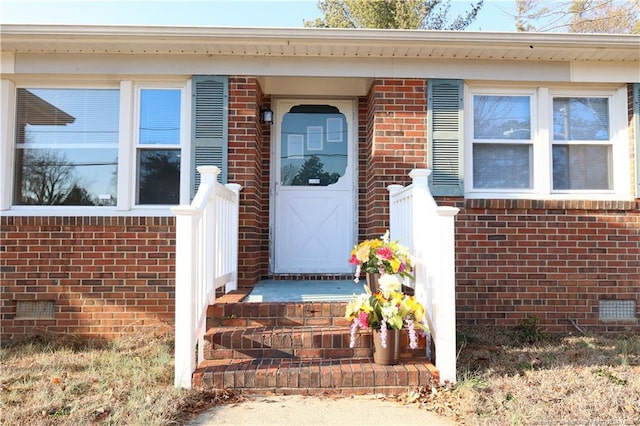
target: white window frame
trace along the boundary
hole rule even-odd
[[[530,101],[530,115],[531,136],[530,140],[502,140],[497,143],[527,145],[532,146],[531,153],[530,166],[532,177],[531,188],[518,190],[512,189],[499,189],[495,188],[487,189],[473,189],[476,191],[485,193],[502,194],[497,197],[501,198],[517,192],[521,194],[535,194],[535,180],[536,174],[535,161],[537,141],[537,111],[536,107],[537,101],[537,94],[535,89],[531,88],[523,88],[519,89],[503,88],[499,89],[493,88],[481,88],[476,90],[471,94],[465,97],[465,111],[469,111],[465,116],[469,119],[465,121],[465,129],[464,133],[469,141],[469,146],[464,148],[469,155],[465,155],[465,167],[467,171],[465,175],[469,177],[465,183],[471,186],[473,183],[473,149],[475,144],[494,144],[498,142],[491,140],[484,140],[476,141],[474,135],[473,121],[474,117],[474,102],[473,95],[492,96],[498,96],[529,97]]]
[[[137,203],[138,183],[138,152],[142,149],[157,149],[180,150],[180,189],[179,204],[189,203],[189,180],[190,158],[188,146],[189,138],[189,107],[190,103],[187,96],[188,86],[184,83],[146,83],[137,82],[134,86],[134,101],[131,146],[129,170],[131,178],[128,185],[131,203],[136,209],[149,210],[156,210],[163,207],[169,208],[174,205],[142,204]],[[141,145],[139,139],[141,108],[140,102],[141,98],[141,91],[146,89],[173,90],[180,90],[180,141],[178,145]]]
[[[135,125],[137,121],[138,108],[135,92],[137,87],[150,88],[177,88],[181,90],[180,147],[181,151],[180,176],[180,204],[188,204],[190,200],[191,153],[189,148],[191,127],[190,117],[191,111],[191,80],[182,78],[154,79],[144,81],[64,78],[47,79],[35,78],[19,78],[14,81],[2,78],[0,89],[0,105],[4,111],[0,139],[0,190],[0,215],[6,216],[174,216],[169,205],[138,205],[134,204],[136,189],[136,149],[137,129]],[[15,124],[16,98],[15,93],[18,88],[85,89],[119,89],[120,98],[118,152],[117,206],[63,206],[13,205],[13,194],[15,158]]]
[[[548,85],[535,87],[529,86],[510,86],[497,83],[493,85],[473,84],[465,84],[464,105],[465,111],[464,126],[465,174],[468,178],[464,182],[466,198],[533,199],[628,200],[632,199],[629,169],[630,146],[628,132],[627,118],[628,114],[627,91],[626,85],[622,86],[572,87]],[[533,143],[533,185],[531,189],[516,190],[482,189],[473,187],[473,95],[494,95],[515,96],[528,94],[532,95],[531,139]],[[553,97],[605,97],[609,99],[610,141],[612,148],[612,190],[552,190],[552,161]],[[598,145],[606,145],[607,141],[603,141]]]

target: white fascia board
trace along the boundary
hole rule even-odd
[[[502,59],[538,61],[623,61],[637,64],[640,60],[640,36],[634,35],[543,33],[442,31],[414,30],[346,29],[179,27],[167,27],[36,25],[25,26],[5,25],[0,30],[3,51],[19,53],[76,53],[91,54],[99,52],[114,54],[201,54],[210,56],[214,62],[221,55],[231,55],[245,58],[250,56],[307,58],[311,56],[327,58],[427,58],[431,59],[460,58],[498,61]]]
[[[632,35],[550,33],[512,32],[456,31],[382,29],[338,29],[316,28],[284,28],[177,26],[119,26],[97,25],[93,26],[77,25],[24,25],[4,24],[0,30],[0,34],[8,41],[29,39],[38,40],[64,39],[71,40],[79,38],[106,41],[120,40],[129,41],[134,37],[164,44],[170,39],[192,39],[204,42],[212,39],[219,40],[244,40],[261,43],[280,40],[289,43],[301,43],[308,44],[313,41],[331,44],[338,42],[353,44],[374,43],[378,44],[419,43],[427,42],[442,45],[500,45],[509,46],[520,45],[545,47],[578,46],[597,48],[637,46],[639,37]]]
[[[640,67],[638,63],[616,62],[572,62],[571,81],[576,82],[604,82],[605,79],[608,82],[617,83],[640,82]]]
[[[147,56],[143,55],[73,54],[21,54],[16,56],[16,72],[22,76],[33,75],[72,75],[85,76],[98,75],[121,76],[143,75],[148,76],[187,76],[200,74],[299,77],[432,78],[455,78],[464,79],[529,81],[533,80],[571,82],[570,62],[491,61],[487,60],[392,58],[342,58],[250,57],[222,56],[213,58],[203,55],[161,55]],[[606,81],[606,75],[601,75],[602,81]]]

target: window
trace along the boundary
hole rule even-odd
[[[139,114],[136,156],[137,160],[137,177],[136,200],[137,204],[179,204],[180,198],[181,127],[181,100],[182,90],[175,88],[140,88],[139,93]]]
[[[626,136],[626,93],[625,89],[582,91],[547,88],[529,89],[502,89],[476,88],[468,90],[465,103],[466,119],[465,123],[467,160],[465,167],[470,177],[465,185],[466,195],[473,197],[524,197],[577,198],[585,195],[608,198],[628,195],[628,140]]]
[[[190,86],[183,81],[149,85],[137,85],[131,81],[113,82],[113,87],[49,87],[25,86],[16,88],[15,119],[15,149],[11,198],[14,206],[28,210],[33,206],[52,206],[56,210],[66,207],[108,207],[105,211],[126,211],[139,206],[159,206],[176,205],[182,203],[181,192],[188,196],[190,154],[184,155],[184,147],[188,145],[188,125],[185,125],[184,96]]]
[[[609,105],[609,99],[604,97],[553,97],[553,190],[612,190],[611,164],[612,160],[612,147],[610,134]]]
[[[531,96],[474,95],[473,100],[473,177],[474,187],[485,189],[529,189],[532,185]]]
[[[328,186],[336,183],[346,173],[348,156],[347,135],[347,124],[345,116],[335,107],[324,105],[297,105],[283,115],[281,131],[281,155],[280,180],[281,184],[287,186]]]
[[[84,89],[18,88],[16,92],[16,139],[14,204],[23,205],[112,206],[116,204],[117,188],[119,125],[119,91],[115,89]]]

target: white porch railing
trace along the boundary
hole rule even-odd
[[[207,307],[214,302],[216,289],[225,287],[225,293],[237,288],[238,217],[239,213],[239,194],[241,186],[237,184],[222,185],[216,181],[221,169],[214,166],[203,166],[196,168],[201,175],[201,183],[191,204],[174,207],[172,211],[176,214],[175,353],[175,386],[190,389],[192,385],[192,376],[197,364],[203,360],[203,337],[206,331],[206,317]],[[198,351],[196,360],[196,346]]]
[[[440,384],[456,382],[456,341],[455,312],[454,218],[460,209],[453,207],[439,207],[431,195],[428,185],[428,177],[431,171],[424,169],[414,169],[409,173],[414,182],[406,187],[391,184],[388,188],[390,195],[390,235],[392,240],[397,240],[410,249],[415,261],[415,296],[424,305],[427,312],[427,320],[435,347],[435,364],[440,372]]]

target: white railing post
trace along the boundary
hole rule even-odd
[[[194,347],[196,343],[193,331],[196,313],[195,307],[196,253],[196,242],[193,237],[195,233],[195,221],[198,210],[194,207],[188,205],[175,207],[172,209],[176,216],[176,262],[175,295],[175,366],[174,383],[176,387],[191,388],[192,374],[195,369]]]
[[[231,281],[226,284],[225,289],[226,293],[237,289],[238,279],[238,252],[239,248],[238,245],[239,225],[239,215],[240,193],[242,186],[238,184],[228,184],[225,186],[234,193],[234,201],[232,207],[231,215],[230,219],[231,223],[229,230],[236,238],[230,238],[230,259],[229,257],[230,269],[235,272]]]
[[[216,197],[216,190],[217,176],[222,172],[217,166],[199,166],[197,169],[201,176],[201,181],[200,185],[205,185],[211,188],[209,195],[206,200],[206,206],[204,210],[202,229],[203,247],[200,260],[204,269],[204,278],[203,287],[208,304],[213,304],[215,297],[214,279],[217,275],[216,264],[213,259],[207,257],[215,252],[216,232],[216,213],[215,209]]]
[[[437,286],[438,308],[435,321],[438,332],[438,339],[436,343],[436,361],[440,374],[440,380],[442,384],[446,382],[456,383],[456,317],[455,294],[455,264],[454,217],[459,212],[459,208],[449,207],[438,207],[436,211],[438,219],[439,236],[438,240],[439,244],[438,250],[440,254],[439,259],[439,282]]]

